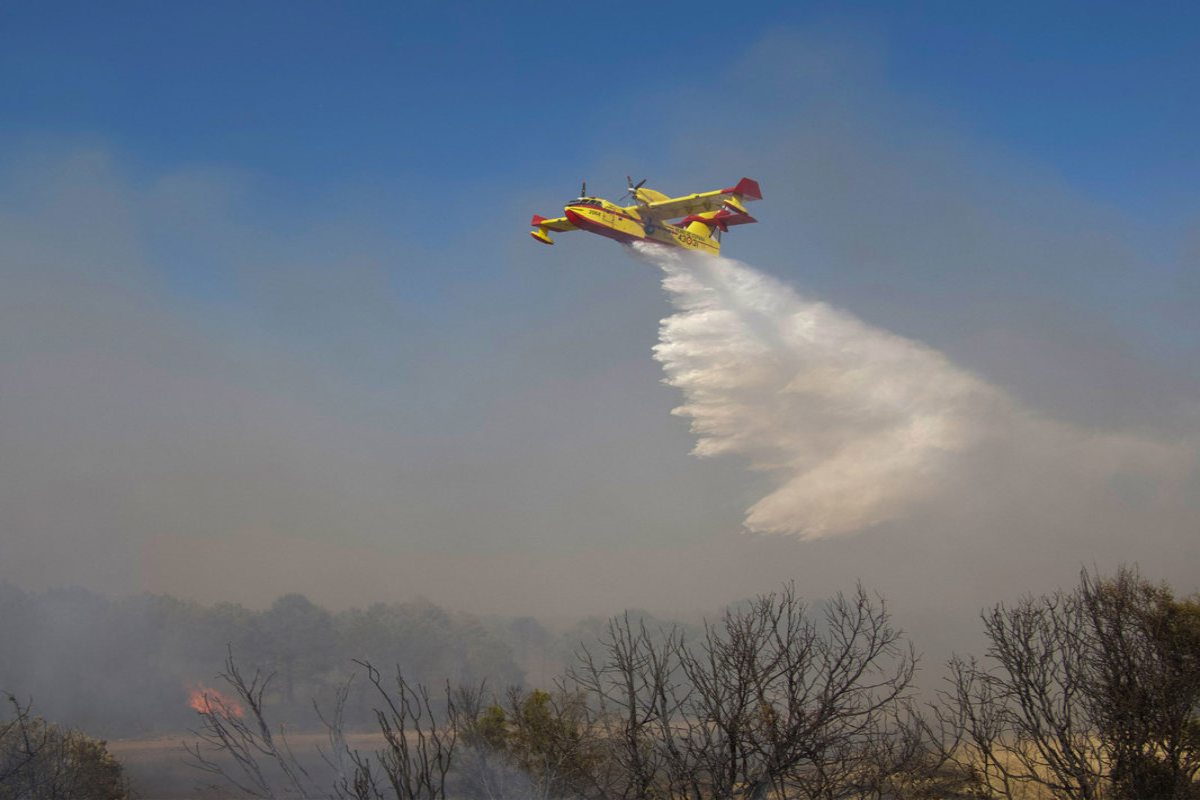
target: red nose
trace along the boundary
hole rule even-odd
[[[569,222],[578,227],[580,227],[587,223],[587,219],[582,215],[570,208],[565,209],[565,214]]]

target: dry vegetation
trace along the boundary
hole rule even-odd
[[[626,616],[612,619],[595,647],[585,649],[552,691],[514,690],[498,699],[481,687],[446,687],[434,703],[428,690],[397,675],[393,685],[368,665],[386,744],[372,753],[344,747],[346,758],[329,760],[333,782],[305,784],[276,744],[253,737],[268,728],[254,693],[261,677],[247,681],[229,664],[229,684],[254,712],[256,724],[208,713],[208,745],[244,766],[255,751],[277,762],[296,792],[343,798],[479,798],[524,797],[639,800],[686,797],[691,800],[1008,798],[1012,800],[1158,800],[1196,798],[1200,753],[1196,715],[1200,691],[1200,607],[1125,570],[1108,580],[1085,574],[1075,590],[994,608],[983,616],[990,649],[979,658],[955,658],[939,702],[917,707],[910,692],[916,660],[911,646],[891,624],[884,602],[860,589],[814,610],[802,603],[791,586],[729,611],[692,640],[676,627],[653,628]],[[339,748],[337,712],[328,723],[331,748]]]
[[[880,599],[861,589],[813,609],[790,586],[729,610],[694,636],[677,626],[654,626],[628,615],[615,617],[552,688],[492,692],[484,683],[430,686],[362,662],[359,682],[348,681],[317,714],[325,732],[290,734],[271,722],[273,674],[242,671],[230,652],[224,674],[224,694],[208,689],[192,699],[200,722],[190,740],[133,740],[104,745],[72,732],[33,748],[13,731],[54,731],[15,703],[15,717],[0,734],[7,747],[0,769],[0,798],[120,798],[122,794],[21,792],[11,777],[43,762],[62,785],[85,763],[55,753],[91,753],[90,771],[120,756],[152,797],[188,797],[189,792],[152,788],[210,783],[212,796],[435,800],[525,798],[568,800],[979,800],[1195,800],[1200,797],[1200,606],[1125,569],[1105,580],[1085,573],[1076,589],[995,607],[982,616],[989,647],[982,655],[951,660],[944,690],[934,703],[916,702],[911,689],[917,658]],[[345,724],[350,697],[369,698],[375,718],[371,731]],[[185,750],[192,770],[185,776],[175,757]]]

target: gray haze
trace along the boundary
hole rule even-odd
[[[116,593],[150,591],[261,604],[292,590],[334,606],[425,596],[453,608],[559,617],[637,606],[673,613],[702,612],[792,578],[812,597],[863,582],[885,594],[923,648],[940,651],[973,628],[980,605],[1071,582],[1081,565],[1139,561],[1144,574],[1194,590],[1200,528],[1196,450],[1200,349],[1196,230],[1163,229],[1095,205],[1052,173],[890,89],[876,48],[851,39],[779,33],[739,60],[725,83],[684,86],[671,102],[648,96],[605,130],[614,143],[633,125],[661,132],[661,158],[612,149],[585,166],[595,192],[615,196],[627,171],[668,192],[728,184],[744,174],[761,180],[766,198],[752,210],[762,223],[727,235],[725,252],[761,273],[772,302],[816,302],[828,320],[906,354],[905,393],[927,388],[957,425],[945,458],[896,461],[886,432],[912,419],[905,403],[890,411],[881,437],[864,437],[836,492],[866,503],[856,515],[823,511],[809,467],[782,481],[769,431],[752,445],[713,448],[739,431],[702,435],[700,445],[672,409],[695,404],[694,388],[653,359],[661,319],[673,313],[655,268],[594,237],[563,235],[554,249],[534,246],[522,227],[530,211],[551,212],[574,188],[575,176],[547,176],[545,186],[474,186],[494,212],[435,249],[370,216],[356,220],[354,197],[309,219],[275,220],[270,185],[231,166],[205,165],[167,174],[130,161],[103,141],[23,147],[0,172],[0,578],[30,589],[70,584]],[[814,408],[791,398],[776,420],[787,427],[811,409],[826,415],[888,384],[876,361]],[[829,466],[828,453],[801,436],[788,452]],[[814,336],[834,366],[855,368],[857,356]],[[789,522],[816,505],[822,522]],[[926,387],[920,368],[954,385]],[[747,413],[735,426],[777,421]],[[721,122],[696,109],[724,108]]]

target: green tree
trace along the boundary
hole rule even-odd
[[[314,604],[303,595],[294,593],[280,596],[262,616],[261,624],[268,655],[282,678],[285,703],[294,705],[296,683],[301,680],[311,680],[330,667],[335,647],[332,617],[326,610]]]
[[[598,731],[589,726],[584,697],[572,693],[512,688],[504,704],[498,701],[476,708],[461,701],[457,704],[462,712],[458,718],[460,739],[475,760],[464,765],[465,794],[474,798],[512,795],[559,798],[589,796],[588,789],[594,786],[596,769],[600,766],[603,744]]]
[[[6,697],[11,716],[0,721],[0,800],[124,800],[129,797],[128,787],[121,766],[108,751],[105,742],[88,736],[80,731],[63,728],[30,715],[28,706],[23,706],[11,696]]]

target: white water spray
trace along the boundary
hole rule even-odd
[[[690,418],[698,455],[738,454],[749,459],[751,467],[774,475],[778,486],[748,510],[745,523],[750,530],[817,538],[863,528],[894,517],[927,494],[926,488],[946,465],[946,457],[971,445],[983,434],[977,422],[981,408],[994,409],[1005,404],[999,393],[980,380],[953,367],[942,355],[922,345],[871,327],[847,313],[801,296],[780,282],[735,261],[646,248],[641,252],[664,270],[663,284],[677,312],[662,321],[655,357],[663,366],[668,384],[683,391],[685,402],[673,413]]]
[[[666,372],[665,382],[683,392],[684,402],[673,413],[690,418],[697,456],[736,454],[775,479],[775,488],[746,511],[745,525],[754,532],[794,534],[811,539],[857,530],[897,517],[928,496],[951,464],[951,458],[980,442],[999,419],[1011,418],[1012,404],[1000,391],[954,365],[933,349],[867,325],[848,313],[804,297],[778,281],[736,261],[646,247],[638,252],[664,271],[663,285],[676,311],[662,322],[654,355]]]

